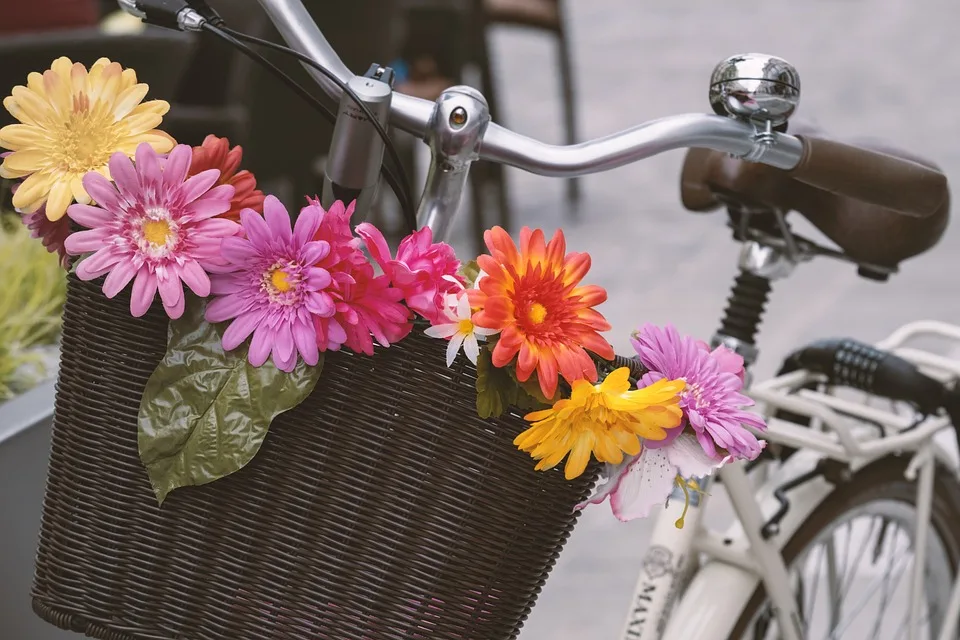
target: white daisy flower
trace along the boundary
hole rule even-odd
[[[457,302],[454,314],[448,312],[451,322],[432,326],[425,330],[426,335],[436,338],[449,338],[446,354],[447,366],[451,367],[462,346],[465,355],[476,366],[479,354],[479,341],[498,332],[493,329],[488,329],[475,326],[472,321],[472,313],[468,297],[464,291]]]

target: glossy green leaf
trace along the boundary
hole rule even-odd
[[[186,310],[181,318],[170,323],[167,353],[147,383],[140,406],[138,440],[140,455],[160,505],[170,492],[179,487],[205,484],[228,475],[244,467],[258,452],[272,421],[277,415],[298,405],[313,391],[321,372],[323,360],[316,366],[307,366],[301,360],[291,374],[280,371],[269,361],[259,368],[248,364],[246,345],[227,353],[221,347],[221,336],[227,325],[213,325],[203,320],[204,301],[189,295]]]

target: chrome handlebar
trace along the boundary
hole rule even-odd
[[[594,140],[569,146],[546,144],[491,122],[484,96],[467,87],[451,87],[434,103],[394,91],[391,101],[389,124],[427,141],[434,155],[418,214],[418,224],[432,227],[435,236],[442,239],[449,229],[452,217],[458,206],[470,163],[481,158],[545,176],[570,177],[611,170],[672,149],[691,147],[710,148],[786,170],[796,167],[804,154],[801,140],[772,130],[771,120],[763,121],[768,107],[779,108],[799,98],[799,86],[786,88],[796,91],[784,97],[782,80],[770,83],[762,76],[747,88],[747,100],[740,107],[759,109],[760,117],[726,117],[722,115],[687,114],[663,118]],[[355,76],[337,55],[300,0],[258,0],[288,45],[328,69],[346,84]],[[306,69],[333,100],[341,100],[341,89],[320,73],[306,65]],[[723,96],[735,100],[745,95],[742,83]],[[769,70],[769,64],[759,71]]]
[[[558,177],[570,177],[610,170],[673,149],[689,147],[706,147],[728,152],[783,169],[792,169],[800,160],[801,144],[795,137],[774,132],[771,140],[758,139],[758,129],[751,124],[718,115],[688,114],[659,119],[588,142],[568,146],[547,144],[522,135],[494,123],[489,123],[478,152],[481,159],[510,165],[536,174]],[[339,58],[300,0],[259,0],[267,14],[290,47],[309,56],[346,82],[354,75]],[[425,138],[436,104],[395,91],[390,110],[390,124],[419,137]],[[340,100],[340,90],[319,72],[308,67],[311,74],[331,98]]]

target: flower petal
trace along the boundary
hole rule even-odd
[[[67,213],[70,218],[79,224],[91,229],[104,226],[112,222],[113,216],[110,212],[96,206],[81,204],[73,204],[68,208]]]
[[[475,335],[470,334],[465,337],[463,343],[463,349],[465,354],[472,364],[476,365],[479,357],[479,344]]]
[[[465,338],[464,334],[458,333],[449,340],[446,351],[446,362],[448,367],[452,366],[460,349],[463,344]]]
[[[185,204],[190,204],[212,188],[216,183],[219,178],[220,172],[216,169],[209,169],[189,178],[182,184],[180,191],[182,197]]]
[[[137,273],[137,269],[131,259],[121,261],[114,266],[112,270],[108,273],[103,285],[102,290],[106,297],[112,299],[122,290],[127,286]]]
[[[286,209],[279,200],[275,196],[269,195],[264,199],[264,218],[272,236],[281,239],[285,244],[289,244],[292,240],[292,229],[290,217]],[[281,357],[285,358],[288,356],[284,355]]]
[[[273,330],[265,323],[261,323],[254,331],[249,350],[249,359],[250,364],[256,367],[262,366],[266,361],[274,347],[274,342],[275,336]]]
[[[424,332],[427,335],[431,337],[440,339],[444,338],[448,338],[454,335],[458,332],[458,324],[454,323],[435,325],[427,328]]]
[[[110,229],[99,229],[88,230],[71,233],[64,241],[64,247],[68,254],[73,255],[80,255],[88,252],[97,251],[107,246],[109,240],[111,236]]]
[[[178,145],[170,152],[163,169],[163,184],[165,189],[169,191],[183,183],[187,176],[191,164],[193,152],[191,147],[187,145]]]
[[[76,269],[76,275],[82,280],[88,281],[99,277],[105,274],[118,262],[122,259],[122,255],[115,251],[114,247],[109,246],[100,249],[92,255],[80,261]]]
[[[208,275],[196,260],[187,259],[179,270],[179,275],[182,280],[197,296],[206,297],[210,295],[211,283]]]
[[[138,272],[134,281],[131,296],[130,306],[131,314],[135,317],[141,317],[146,313],[154,301],[158,286],[156,275],[148,271],[148,268],[141,268]]]
[[[73,195],[70,186],[69,180],[61,179],[53,184],[48,198],[45,205],[45,209],[47,218],[52,221],[56,221],[62,218],[65,214],[68,207],[73,202]]]
[[[248,307],[248,301],[240,295],[228,295],[217,297],[208,302],[205,311],[205,318],[208,322],[217,323],[232,319],[238,317]],[[228,348],[226,349],[235,348],[238,344]],[[241,343],[246,336],[240,339]]]
[[[262,308],[258,308],[244,312],[235,319],[225,331],[222,340],[222,346],[227,351],[235,349],[247,339],[263,321],[266,316],[266,310]],[[209,314],[212,303],[207,308],[207,314]],[[218,318],[224,311],[218,310]],[[207,321],[214,321],[207,315]]]
[[[610,502],[613,513],[621,522],[649,516],[653,507],[664,504],[672,491],[677,473],[676,467],[671,464],[664,449],[645,449],[637,458],[625,468],[616,487],[610,494]]]

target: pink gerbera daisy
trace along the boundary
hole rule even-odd
[[[250,208],[240,211],[240,218],[246,237],[224,238],[221,255],[232,265],[233,272],[214,275],[212,293],[218,297],[209,303],[204,317],[210,322],[233,321],[224,333],[222,343],[225,350],[235,349],[252,335],[248,358],[252,366],[261,366],[271,356],[278,369],[289,372],[295,368],[298,353],[308,365],[317,365],[319,356],[314,317],[331,317],[336,310],[329,290],[332,280],[330,272],[316,265],[331,253],[329,242],[312,240],[321,223],[322,213],[311,207],[304,208],[292,228],[288,212],[275,196],[266,196],[263,218]]]
[[[379,265],[394,287],[399,288],[408,307],[422,316],[433,324],[446,322],[447,295],[463,289],[463,282],[458,273],[460,265],[452,247],[445,243],[432,241],[432,230],[428,227],[417,230],[401,241],[395,259],[391,257],[389,247],[382,233],[371,223],[362,223],[356,227],[357,234],[363,239],[372,257]]]
[[[116,153],[109,159],[109,170],[115,185],[97,172],[89,172],[83,178],[83,187],[99,205],[73,204],[68,209],[69,218],[91,230],[73,233],[65,240],[65,249],[72,255],[95,252],[77,265],[76,274],[81,280],[90,280],[106,275],[102,290],[108,298],[114,297],[133,280],[130,312],[138,318],[147,312],[158,291],[165,311],[172,318],[180,318],[185,302],[183,283],[201,298],[210,294],[210,280],[206,272],[218,266],[221,239],[238,231],[236,222],[213,218],[229,209],[234,189],[229,184],[212,188],[220,175],[216,169],[186,179],[192,158],[192,149],[185,145],[176,146],[164,161],[147,142],[136,149],[135,164],[123,153]]]
[[[331,293],[335,303],[335,313],[328,317],[315,316],[314,321],[320,351],[337,350],[343,345],[358,353],[372,355],[374,338],[381,346],[386,347],[408,335],[412,327],[408,308],[402,304],[403,292],[393,286],[386,275],[376,276],[373,267],[360,249],[360,241],[350,230],[350,219],[354,211],[355,203],[346,206],[340,201],[335,202],[325,212],[317,200],[308,200],[309,205],[301,211],[314,210],[322,219],[313,239],[329,242],[330,252],[317,264],[329,271],[333,281]]]
[[[641,381],[641,385],[647,385],[665,377],[669,379],[683,379],[688,383],[681,395],[680,404],[687,422],[707,455],[718,460],[728,455],[744,459],[754,459],[762,449],[758,440],[744,425],[760,429],[766,428],[761,417],[742,408],[753,405],[753,401],[741,393],[743,382],[743,360],[736,354],[721,345],[711,352],[705,344],[690,337],[682,337],[672,324],[662,328],[647,324],[634,334],[631,341],[642,363],[649,371]],[[673,438],[669,437],[653,446],[665,446]],[[675,432],[679,432],[686,426],[682,422]]]

